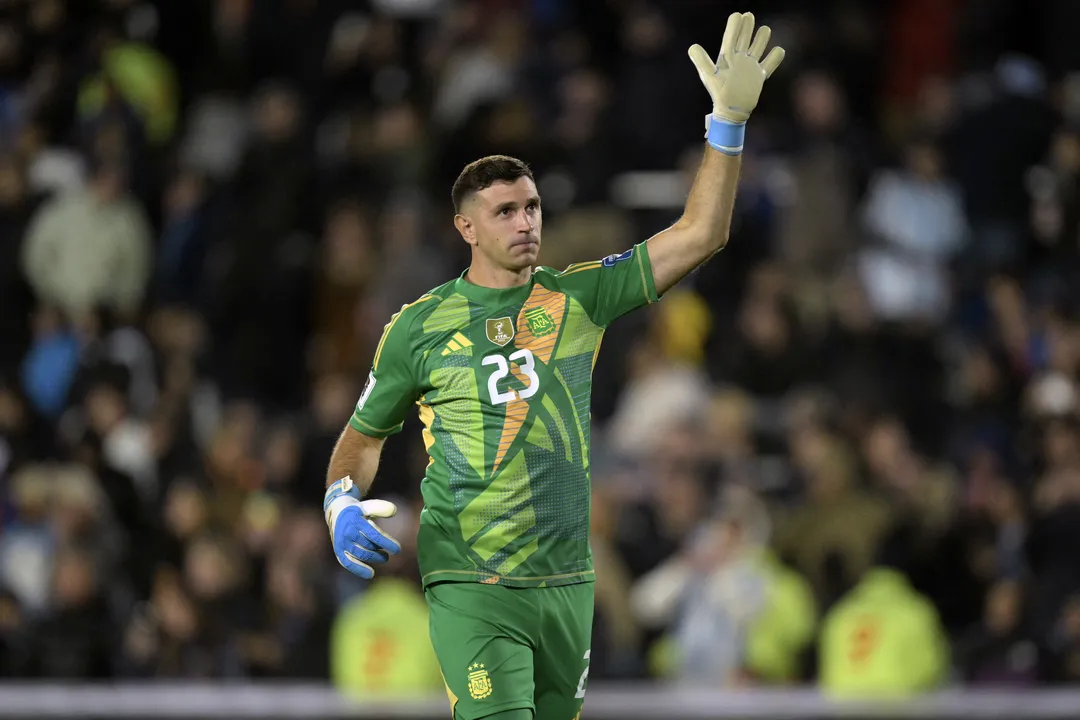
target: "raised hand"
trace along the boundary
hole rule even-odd
[[[765,80],[779,67],[786,54],[782,47],[775,47],[762,59],[771,36],[770,28],[762,25],[754,35],[754,15],[748,12],[730,14],[720,50],[715,63],[701,45],[696,44],[689,48],[688,53],[713,101],[713,113],[707,120],[707,129],[710,145],[727,154],[739,154],[742,149],[743,126],[758,103]]]

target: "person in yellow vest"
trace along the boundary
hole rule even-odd
[[[887,535],[879,551],[877,562],[864,575],[857,585],[842,597],[824,618],[819,643],[819,685],[825,694],[838,698],[901,699],[934,690],[944,684],[949,672],[949,645],[936,609],[928,599],[912,587],[904,573],[913,539],[913,530],[905,524]]]
[[[362,593],[345,604],[336,618],[331,632],[331,681],[338,691],[354,699],[381,697],[407,697],[443,692],[444,683],[428,632],[428,608],[418,583],[409,574],[416,564],[407,541],[403,541],[402,553],[392,557],[382,569],[378,580]],[[415,538],[415,516],[401,502],[399,516],[383,524],[383,528],[401,538]]]
[[[809,582],[798,572],[782,563],[773,551],[763,550],[759,562],[761,571],[768,584],[767,600],[761,612],[748,628],[744,653],[744,674],[747,679],[758,685],[781,685],[799,681],[803,672],[804,651],[809,650],[817,623],[817,605]]]

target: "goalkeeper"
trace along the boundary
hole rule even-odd
[[[706,123],[707,146],[682,215],[674,225],[621,254],[555,271],[538,265],[542,223],[541,201],[527,165],[502,155],[468,164],[454,184],[455,226],[472,249],[472,264],[462,275],[403,307],[386,325],[365,388],[331,458],[324,507],[335,553],[342,566],[362,578],[373,578],[375,567],[401,548],[375,524],[396,511],[390,502],[364,498],[375,476],[384,438],[399,431],[410,406],[417,405],[430,462],[420,487],[425,504],[417,539],[418,558],[430,617],[430,636],[445,679],[454,719],[571,720],[580,717],[587,684],[593,611],[593,573],[589,542],[590,391],[593,365],[604,330],[620,315],[657,300],[687,274],[725,246],[733,209],[745,128],[765,81],[784,59],[780,47],[764,55],[771,32],[747,13],[730,15],[716,62],[697,44],[688,52],[714,104]]]

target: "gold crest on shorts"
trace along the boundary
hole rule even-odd
[[[492,694],[492,686],[490,677],[483,664],[474,664],[469,666],[468,683],[468,687],[471,697],[475,700],[485,699]]]
[[[510,317],[501,317],[503,318],[486,319],[486,334],[488,339],[493,343],[500,346],[504,346],[510,342],[514,337],[515,331],[514,323]]]

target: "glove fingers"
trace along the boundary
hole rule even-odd
[[[397,512],[397,508],[395,504],[389,501],[377,499],[372,499],[360,502],[359,506],[365,517],[372,517],[389,518],[395,516]]]
[[[762,26],[758,29],[748,53],[751,57],[760,60],[763,55],[766,48],[771,37],[771,28],[768,26]]]
[[[736,12],[729,16],[722,42],[720,55],[717,62],[717,66],[720,66],[722,60],[726,66],[730,66],[735,52],[735,47],[742,24],[742,15]]]
[[[374,570],[368,565],[359,560],[349,552],[345,550],[339,558],[340,564],[348,571],[364,579],[371,579],[374,575]]]
[[[400,543],[395,539],[381,530],[378,526],[368,521],[357,528],[367,541],[373,544],[377,549],[386,551],[390,554],[397,554],[401,549]]]
[[[739,31],[736,37],[734,51],[737,53],[746,53],[750,46],[753,34],[755,18],[752,13],[748,12],[742,14],[739,26]]]
[[[774,47],[765,58],[761,64],[767,78],[771,76],[780,65],[785,56],[785,52],[783,48],[779,47]]]
[[[688,54],[691,60],[694,64],[703,82],[707,84],[709,78],[715,75],[716,69],[715,65],[705,49],[699,43],[689,47]]]
[[[367,563],[372,562],[379,563],[386,562],[387,555],[372,547],[367,546],[362,543],[347,543],[341,550],[341,557],[344,557],[354,562],[360,562]]]
[[[368,564],[384,564],[389,560],[390,554],[385,551],[368,547],[361,544],[354,544],[344,552],[357,561]]]

